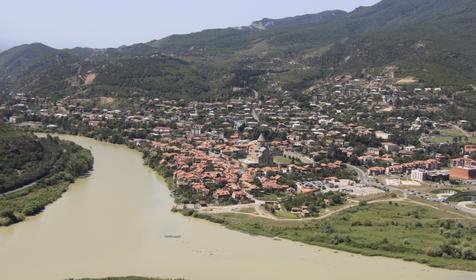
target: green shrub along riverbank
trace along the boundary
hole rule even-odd
[[[6,226],[23,221],[25,217],[37,214],[43,210],[45,206],[55,201],[66,191],[69,184],[79,177],[87,174],[93,167],[93,157],[89,151],[73,143],[48,136],[44,138],[39,138],[29,133],[18,132],[10,129],[5,124],[0,124],[0,149],[2,156],[0,160],[0,226]]]
[[[19,132],[12,129],[0,122],[0,194],[17,189],[47,175],[51,169],[54,163],[58,160],[61,155],[62,151],[61,147],[55,142],[48,138],[41,139],[36,137],[32,134]]]
[[[204,219],[221,224],[231,229],[255,235],[281,238],[371,256],[382,256],[402,259],[427,264],[434,267],[471,271],[476,271],[476,222],[471,218],[466,219],[453,213],[427,207],[419,206],[409,203],[381,203],[358,206],[322,220],[298,221],[275,221],[269,219],[231,213],[221,214],[210,214],[190,213],[195,217]]]

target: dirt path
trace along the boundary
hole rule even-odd
[[[420,205],[434,209],[450,214],[460,216],[460,217],[468,219],[468,218],[472,219],[476,219],[476,217],[471,217],[467,215],[457,212],[457,211],[445,209],[441,207],[437,207],[428,203],[417,201],[412,199],[408,199],[405,201],[411,203],[415,204]],[[458,210],[465,212],[467,212],[462,210],[456,206],[455,209]]]
[[[210,207],[204,208],[199,210],[200,213],[215,214],[223,214],[228,213],[246,215],[258,218],[264,218],[275,221],[312,221],[321,220],[342,212],[353,207],[358,206],[358,202],[351,199],[351,203],[341,208],[334,210],[328,212],[318,217],[314,217],[298,219],[286,218],[279,218],[267,211],[261,206],[257,204],[252,204],[238,205],[219,207]],[[376,200],[368,202],[368,204],[384,203],[393,202],[405,202],[409,203],[423,206],[438,210],[450,214],[460,216],[463,218],[471,218],[464,214],[434,206],[430,204],[410,199],[405,193],[403,197],[396,198]],[[238,212],[242,209],[248,209],[253,208],[256,213]],[[476,209],[474,212],[476,213]]]

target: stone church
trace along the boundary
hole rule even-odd
[[[253,141],[248,144],[248,157],[242,162],[248,167],[258,167],[273,166],[274,164],[273,157],[272,153],[269,148],[266,144],[266,141],[262,133],[258,139],[258,140]]]

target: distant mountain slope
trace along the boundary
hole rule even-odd
[[[384,0],[373,6],[359,8],[349,13],[341,11],[331,11],[281,19],[263,19],[245,27],[207,30],[185,35],[175,35],[159,40],[116,48],[104,49],[77,48],[66,50],[56,50],[40,44],[25,45],[14,48],[0,54],[0,92],[19,91],[29,91],[41,94],[55,94],[62,95],[74,93],[125,95],[137,92],[157,96],[200,98],[218,93],[225,95],[235,86],[242,85],[245,81],[248,86],[267,92],[307,89],[320,77],[333,73],[349,73],[375,72],[387,66],[394,66],[397,77],[412,76],[429,85],[461,87],[473,83],[476,79],[476,0]]]
[[[402,67],[401,71],[420,76],[425,81],[431,81],[430,75],[435,74],[435,79],[443,78],[442,82],[457,83],[466,83],[475,78],[476,55],[474,45],[476,41],[476,0],[385,0],[373,6],[359,8],[350,13],[335,11],[274,21],[266,19],[254,23],[251,28],[239,29],[223,29],[209,30],[188,35],[177,35],[148,43],[164,52],[182,55],[232,55],[238,51],[249,49],[259,49],[258,45],[265,45],[265,50],[257,55],[281,56],[299,59],[308,64],[307,59],[313,58],[311,65],[335,69],[339,71],[354,70],[364,67],[382,67],[388,64],[395,64]]]
[[[9,50],[4,54],[0,54],[0,92],[19,91],[54,97],[61,97],[75,93],[124,96],[133,93],[139,93],[157,96],[179,96],[192,98],[208,91],[207,80],[207,67],[199,67],[192,63],[180,59],[154,54],[150,46],[145,45],[141,46],[137,45],[115,49],[106,49],[102,50],[82,48],[59,50],[36,44],[22,46]]]
[[[142,57],[132,56],[117,57],[111,60],[103,60],[97,61],[92,64],[92,68],[99,73],[91,88],[92,91],[105,94],[113,92],[117,95],[126,96],[132,92],[136,92],[154,96],[170,97],[179,96],[189,98],[197,97],[209,91],[207,70],[204,66],[200,68],[195,64],[178,59],[165,56],[155,55]]]
[[[79,57],[66,51],[52,48],[39,43],[19,46],[6,51],[0,54],[0,91],[14,90],[19,91],[30,91],[34,92],[54,95],[64,91],[70,93],[74,88],[74,84],[72,80],[81,70],[81,66],[78,62],[80,61]]]
[[[254,22],[248,27],[220,29],[212,29],[186,35],[175,35],[159,40],[152,41],[147,44],[163,52],[172,54],[185,55],[204,54],[219,55],[231,53],[237,50],[251,48],[255,45],[267,41],[273,41],[280,42],[280,38],[291,36],[300,29],[304,29],[313,26],[331,22],[346,15],[344,11],[328,11],[318,14],[300,16],[276,20],[266,19]],[[285,42],[280,43],[289,43],[289,41]]]
[[[400,72],[404,75],[414,75],[425,81],[435,84],[460,84],[469,83],[476,78],[476,49],[472,47],[476,42],[476,1],[470,0],[451,1],[443,0],[402,0],[396,1],[386,0],[372,7],[356,10],[353,16],[348,18],[341,24],[345,26],[364,26],[382,26],[371,32],[367,31],[347,42],[339,42],[326,54],[326,58],[334,58],[332,66],[344,69],[357,69],[395,64],[400,66]]]
[[[336,10],[331,11],[326,11],[321,13],[315,14],[310,14],[280,19],[273,19],[265,18],[259,21],[253,22],[249,28],[254,29],[263,30],[267,30],[275,28],[283,28],[298,27],[306,25],[313,25],[325,23],[347,15],[346,11]]]
[[[0,58],[0,68],[1,72],[10,74],[14,74],[26,70],[31,66],[48,56],[54,55],[57,51],[54,49],[42,44],[38,43],[34,43],[34,44],[18,46],[1,53]]]
[[[321,13],[277,20],[264,19],[252,24],[250,28],[234,29],[233,28],[208,30],[187,35],[174,35],[161,40],[149,42],[149,44],[161,50],[168,51],[192,53],[197,49],[205,50],[208,48],[213,49],[226,43],[231,45],[232,41],[241,41],[245,44],[233,45],[234,48],[243,48],[257,40],[265,40],[282,45],[287,45],[293,43],[299,45],[306,43],[320,44],[348,38],[358,38],[373,32],[382,31],[386,28],[394,28],[398,26],[413,26],[424,23],[441,26],[447,23],[475,19],[471,13],[474,9],[475,1],[469,0],[452,1],[448,0],[385,0],[373,6],[359,8],[350,13],[346,13],[342,11],[329,11]],[[267,32],[255,32],[263,29]],[[257,26],[266,28],[252,28]]]

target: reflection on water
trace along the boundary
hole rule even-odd
[[[90,177],[78,180],[62,198],[46,208],[45,212],[22,223],[6,228],[0,228],[0,279],[17,280],[31,279],[40,280],[63,279],[67,277],[90,277],[129,275],[179,277],[196,280],[232,279],[327,279],[409,279],[476,279],[476,274],[433,269],[422,265],[391,259],[359,256],[287,241],[277,241],[269,238],[255,237],[229,230],[217,225],[171,213],[170,208],[173,202],[161,178],[143,164],[141,154],[123,147],[94,141],[90,139],[70,136],[62,136],[92,150],[95,158],[95,168]]]

